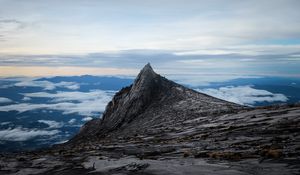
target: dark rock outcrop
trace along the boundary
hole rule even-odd
[[[163,125],[166,127],[171,127],[178,124],[183,121],[204,115],[217,115],[234,112],[243,108],[242,106],[206,95],[187,88],[163,77],[155,73],[149,63],[140,71],[140,72],[132,85],[124,88],[118,92],[107,106],[102,118],[100,119],[94,119],[83,126],[79,134],[72,139],[69,143],[74,143],[74,142],[93,137],[101,138],[105,137],[109,134],[116,132],[120,135],[130,135],[140,133],[153,128],[158,125]]]

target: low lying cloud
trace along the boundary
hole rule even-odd
[[[11,103],[13,101],[11,99],[3,97],[0,97],[0,103]]]
[[[22,94],[26,97],[35,98],[50,98],[52,102],[65,102],[76,101],[81,102],[89,100],[92,100],[101,99],[106,102],[108,100],[110,100],[112,95],[114,95],[115,91],[107,91],[97,90],[93,90],[89,92],[82,92],[78,91],[72,92],[59,91],[56,93],[39,92],[33,93],[26,93]]]
[[[0,106],[0,111],[13,111],[24,112],[26,111],[42,109],[57,110],[63,111],[63,114],[77,113],[81,115],[94,115],[97,113],[104,111],[107,104],[112,98],[115,92],[113,91],[107,91],[95,90],[88,92],[66,92],[48,93],[44,92],[30,93],[22,94],[26,97],[35,98],[50,98],[51,103],[45,104],[40,104],[22,103],[10,105]]]
[[[84,122],[89,121],[93,119],[92,117],[86,117],[81,120]]]
[[[32,99],[29,97],[23,97],[23,99],[21,100],[26,101],[30,101]]]
[[[74,119],[71,119],[67,122],[70,124],[74,124],[76,121],[76,119],[72,118]]]
[[[25,80],[14,84],[14,86],[25,87],[40,87],[44,89],[45,90],[53,90],[57,88],[57,87],[61,87],[73,90],[76,90],[80,88],[80,85],[78,83],[72,82],[65,82],[53,83],[49,81],[37,81],[28,79],[25,79]]]
[[[211,85],[211,83],[220,82],[230,81],[231,80],[241,78],[262,78],[258,76],[247,76],[230,74],[226,75],[227,74],[203,74],[199,75],[195,74],[193,75],[173,75],[167,76],[171,79],[180,84],[187,85],[191,87],[206,86]]]
[[[74,82],[59,82],[61,83],[56,83],[55,86],[60,87],[68,88],[68,89],[72,90],[76,90],[80,88],[80,85]]]
[[[49,128],[59,128],[63,127],[64,123],[63,125],[63,122],[59,122],[48,120],[38,120],[38,122],[43,123],[49,126]]]
[[[48,81],[40,81],[24,80],[26,81],[19,82],[14,84],[14,86],[23,87],[41,87],[45,90],[52,90],[56,88],[56,86],[54,85],[55,84]]]
[[[8,125],[12,123],[10,122],[1,122],[0,124],[1,126],[6,125]]]
[[[285,95],[276,93],[273,93],[265,90],[255,89],[252,86],[249,85],[245,86],[232,86],[222,87],[218,89],[214,89],[210,88],[206,89],[195,89],[198,91],[212,96],[218,98],[228,101],[243,105],[254,105],[255,103],[262,102],[286,102],[288,99]]]
[[[44,130],[31,129],[23,128],[20,127],[18,128],[11,129],[11,128],[4,130],[0,130],[0,140],[7,141],[24,141],[32,139],[36,137],[43,136],[52,136],[57,134],[61,131],[57,130],[52,130],[48,131]]]

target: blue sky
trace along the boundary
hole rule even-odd
[[[135,75],[144,64],[150,62],[160,73],[169,75],[178,74],[194,74],[238,77],[243,76],[277,76],[300,77],[300,0],[252,0],[248,1],[228,0],[213,0],[209,1],[193,0],[174,0],[144,1],[130,0],[116,1],[108,0],[98,1],[68,0],[36,1],[0,0],[0,76],[34,76],[95,74],[100,75]]]

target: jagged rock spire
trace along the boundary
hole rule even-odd
[[[152,71],[153,73],[153,70],[150,63],[148,62],[143,68],[140,72]]]
[[[98,133],[103,134],[116,129],[127,124],[128,123],[133,120],[144,111],[145,107],[149,105],[161,89],[161,79],[162,77],[154,72],[149,62],[144,67],[140,72],[132,85],[128,87],[123,88],[121,91],[116,94],[112,100],[107,106],[102,118],[101,122],[98,121],[97,128],[99,128]]]
[[[158,77],[159,75],[154,72],[150,64],[151,63],[149,63],[145,65],[136,78],[133,84],[131,89],[131,93],[137,93],[139,91],[144,91],[150,89],[148,88],[152,88],[155,82],[154,83],[154,79]]]
[[[149,63],[145,65],[136,78],[134,84],[136,84],[140,81],[144,81],[144,79],[150,79],[156,77],[154,76],[158,76],[157,75],[153,70],[150,64],[151,63]]]

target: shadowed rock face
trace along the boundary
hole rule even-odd
[[[140,71],[140,72],[132,85],[124,88],[116,94],[112,100],[107,106],[102,118],[93,120],[84,125],[79,134],[68,143],[73,143],[81,139],[85,139],[88,137],[98,137],[96,138],[106,137],[109,132],[111,134],[116,132],[123,135],[140,133],[153,128],[157,125],[163,124],[167,127],[172,127],[173,125],[180,124],[180,122],[188,119],[192,119],[200,115],[213,115],[231,112],[242,109],[242,106],[215,98],[195,91],[175,83],[155,73],[149,63]]]

